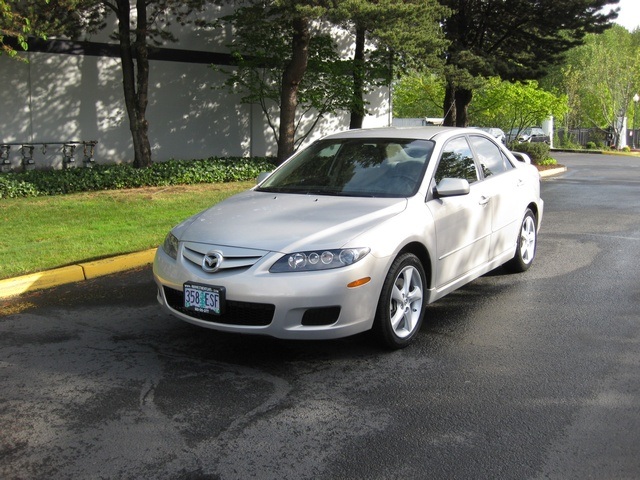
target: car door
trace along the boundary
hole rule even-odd
[[[491,212],[491,246],[489,256],[491,260],[514,246],[524,211],[524,206],[520,197],[519,190],[523,184],[519,171],[514,167],[501,149],[488,138],[477,135],[470,135],[469,139],[481,169],[483,178],[480,182],[483,196],[489,200],[488,206]]]
[[[436,235],[436,288],[441,288],[488,261],[491,232],[491,214],[487,200],[482,193],[482,188],[472,151],[465,136],[460,136],[451,140],[444,146],[434,178],[436,185],[444,178],[464,178],[470,183],[470,192],[467,194],[437,198],[437,195],[426,203],[434,219]]]

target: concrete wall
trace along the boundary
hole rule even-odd
[[[3,73],[5,87],[0,94],[0,143],[15,143],[8,152],[0,152],[13,169],[20,168],[23,156],[20,151],[20,143],[35,143],[33,157],[36,167],[63,167],[63,142],[95,140],[94,158],[97,163],[116,163],[133,161],[133,153],[129,124],[124,102],[119,58],[110,54],[87,53],[82,47],[65,53],[26,52],[27,63],[19,62],[0,55],[0,68]],[[166,45],[175,55],[168,57],[181,60],[150,60],[150,68],[148,117],[150,139],[154,160],[206,158],[212,156],[250,156],[275,155],[276,147],[273,135],[258,106],[242,105],[238,97],[215,87],[222,85],[225,77],[202,60],[188,61],[190,52],[224,52],[224,43],[228,40],[229,32],[209,32],[186,28],[179,32],[180,43]],[[389,89],[380,89],[369,97],[371,113],[365,120],[365,127],[389,125]],[[349,116],[345,114],[328,117],[320,122],[307,142],[334,131],[348,128]],[[91,46],[113,44],[105,33],[84,40],[91,41]],[[83,148],[81,144],[75,151],[76,165],[82,166]],[[210,15],[220,14],[214,9]]]

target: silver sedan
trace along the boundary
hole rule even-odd
[[[290,158],[252,189],[224,201],[182,222],[168,234],[155,259],[153,270],[160,304],[180,319],[207,328],[231,332],[268,335],[288,339],[326,339],[342,337],[373,329],[378,338],[389,348],[403,348],[419,333],[427,305],[502,264],[515,273],[527,270],[534,260],[538,233],[543,213],[539,174],[524,155],[514,156],[490,135],[476,129],[423,127],[354,130],[327,136]]]

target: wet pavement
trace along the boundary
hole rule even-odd
[[[640,477],[640,369],[640,275],[636,266],[640,255],[640,159],[566,154],[558,158],[570,171],[544,181],[545,212],[536,262],[528,272],[514,276],[497,269],[429,307],[426,321],[414,345],[399,352],[382,351],[367,334],[335,341],[291,342],[266,338],[223,334],[194,327],[169,316],[157,306],[150,267],[32,293],[0,303],[0,478],[342,479],[451,478],[604,478],[631,479]]]

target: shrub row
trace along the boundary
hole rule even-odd
[[[530,157],[533,163],[540,165],[544,164],[544,162],[550,159],[550,147],[547,143],[539,142],[523,143],[513,142],[509,146],[510,150],[525,153]]]
[[[65,194],[89,191],[186,184],[244,181],[255,179],[260,172],[272,170],[274,166],[272,162],[265,158],[237,158],[213,158],[201,160],[183,161],[174,160],[155,163],[149,168],[137,169],[128,164],[114,165],[97,165],[92,168],[81,168],[61,170],[33,170],[21,173],[10,173],[0,174],[0,198],[28,197]]]

